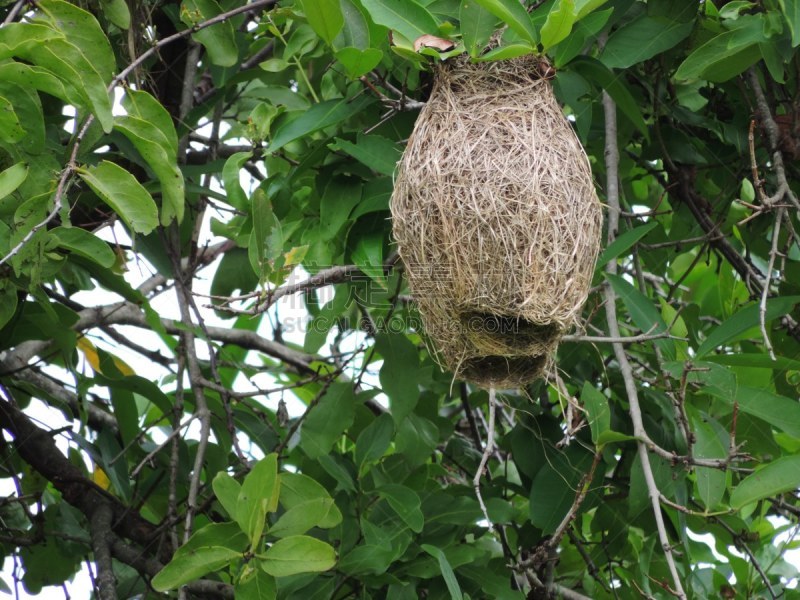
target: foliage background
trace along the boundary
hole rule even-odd
[[[542,598],[797,597],[797,568],[784,559],[796,543],[800,473],[800,372],[798,198],[800,3],[790,0],[751,2],[595,0],[271,0],[19,2],[0,7],[0,410],[2,473],[9,494],[0,500],[0,549],[15,565],[9,581],[33,594],[69,580],[88,560],[97,598],[160,596],[259,598]],[[392,244],[388,211],[393,169],[430,87],[432,63],[463,52],[484,61],[542,51],[557,69],[552,84],[589,156],[607,212],[607,242],[585,310],[585,329],[566,338],[548,380],[490,396],[439,371],[426,349]],[[413,49],[424,34],[453,40],[454,50]],[[484,55],[488,38],[505,25],[499,47]],[[286,331],[300,313],[311,319],[300,333]],[[477,479],[489,518],[481,512],[473,481]]]

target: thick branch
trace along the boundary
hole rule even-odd
[[[82,410],[86,410],[88,426],[97,431],[105,430],[117,433],[118,425],[115,417],[93,403],[83,403],[78,395],[63,387],[44,375],[38,372],[25,363],[19,363],[15,355],[11,354],[6,359],[0,358],[0,374],[13,373],[12,377],[18,381],[34,386],[56,401],[68,407],[73,416],[79,418]]]
[[[112,530],[121,536],[132,540],[142,545],[148,545],[156,531],[155,525],[142,518],[139,513],[124,505],[115,497],[93,483],[59,451],[52,437],[38,427],[16,406],[10,402],[0,400],[0,427],[10,433],[14,440],[14,445],[21,458],[48,480],[60,491],[66,501],[79,509],[91,521],[96,510],[105,505],[112,510]]]

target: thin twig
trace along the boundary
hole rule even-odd
[[[778,242],[785,208],[779,208],[776,213],[772,236],[773,236],[765,278],[759,305],[759,323],[762,336],[765,345],[772,360],[776,360],[775,354],[766,327],[766,321],[767,301],[770,291],[770,284],[774,268],[775,258],[778,252]]]
[[[655,519],[659,538],[678,598],[686,600],[686,594],[676,567],[659,500],[660,493],[653,474],[646,445],[644,441],[647,437],[633,373],[622,343],[614,343],[613,348],[625,385],[634,434],[637,438],[637,448]],[[619,213],[620,209],[618,176],[619,156],[617,141],[616,107],[612,98],[604,90],[602,99],[605,118],[605,159],[607,178],[606,186],[607,202],[609,207],[608,228],[608,239],[609,243],[615,239],[619,224]],[[616,294],[611,286],[604,286],[606,315],[609,334],[613,337],[620,337],[616,310]],[[611,260],[605,268],[611,274],[616,274],[617,269],[616,260]]]
[[[775,592],[770,583],[769,578],[764,571],[756,557],[742,538],[742,536],[721,519],[714,519],[714,521],[729,533],[732,537],[736,548],[742,550],[748,557],[752,565],[759,574],[770,595],[773,600],[779,597]]]
[[[766,199],[767,206],[774,204],[785,197],[796,208],[800,211],[800,202],[791,189],[786,176],[783,155],[779,147],[780,130],[772,115],[771,109],[762,89],[755,67],[750,67],[747,71],[748,80],[756,100],[756,106],[762,126],[767,134],[768,148],[772,156],[772,166],[777,179],[778,191],[770,198]]]
[[[557,548],[572,522],[576,517],[581,506],[589,490],[597,468],[602,457],[601,452],[596,452],[594,456],[590,469],[584,474],[578,488],[578,491],[569,510],[555,530],[551,538],[547,541],[545,545],[554,551]]]
[[[134,479],[137,477],[142,468],[146,465],[163,449],[172,442],[173,439],[177,437],[184,428],[185,428],[194,420],[195,416],[191,416],[185,423],[180,424],[172,430],[165,440],[154,449],[147,454],[134,468],[130,473],[129,478]]]
[[[656,340],[661,339],[670,339],[674,340],[687,341],[687,338],[672,335],[668,330],[663,332],[655,334],[644,333],[633,336],[599,336],[577,335],[566,335],[560,340],[563,342],[578,342],[624,344],[636,343]]]
[[[236,8],[218,15],[184,30],[178,32],[160,40],[143,53],[115,77],[110,86],[110,90],[124,80],[131,72],[159,50],[161,48],[166,45],[195,33],[210,26],[223,22],[239,14],[263,8],[269,7],[275,4],[278,0],[256,0],[253,2]]]
[[[24,5],[28,3],[28,0],[18,0],[9,12],[3,22],[3,25],[6,25],[14,21]]]
[[[488,401],[489,417],[487,429],[487,441],[482,454],[478,468],[473,478],[473,487],[482,512],[490,528],[493,526],[481,493],[480,486],[482,476],[488,460],[491,456],[494,449],[495,419],[495,390],[492,386],[489,390],[489,397]]]
[[[36,233],[44,227],[58,215],[61,210],[63,203],[63,197],[68,186],[68,182],[77,167],[77,156],[80,145],[87,132],[93,118],[91,114],[86,120],[75,139],[68,163],[64,169],[59,179],[53,201],[53,207],[44,219],[32,227],[25,235],[0,261],[0,265],[5,263],[19,253],[22,249],[33,237]]]

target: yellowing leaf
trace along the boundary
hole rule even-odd
[[[103,469],[99,466],[95,465],[93,472],[92,477],[93,482],[104,490],[108,490],[110,487],[110,481],[107,475]]]
[[[98,351],[94,344],[85,336],[79,338],[77,344],[78,349],[83,353],[87,361],[96,373],[104,374],[100,364],[100,359]],[[126,376],[131,376],[135,374],[135,371],[121,359],[115,356],[111,356],[115,366],[119,372]]]

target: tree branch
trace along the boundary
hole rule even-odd
[[[631,367],[622,344],[617,342],[612,345],[625,385],[634,434],[637,438],[637,449],[656,523],[658,534],[674,585],[677,596],[682,600],[687,599],[676,567],[659,500],[660,492],[655,481],[644,440],[648,437],[643,423],[637,390]],[[607,202],[609,207],[608,228],[608,243],[614,242],[618,230],[620,208],[618,178],[618,164],[619,156],[617,142],[616,107],[611,97],[604,90],[602,103],[605,117],[605,158],[607,182],[606,187]],[[616,296],[611,285],[606,285],[604,289],[607,326],[611,337],[620,337],[616,309]],[[611,274],[616,274],[617,269],[616,260],[610,260],[606,267],[606,271]]]
[[[112,511],[112,530],[124,537],[143,545],[149,544],[156,532],[155,525],[141,517],[138,512],[124,505],[116,498],[89,480],[79,468],[74,465],[60,452],[51,436],[37,426],[10,400],[0,400],[0,428],[5,429],[14,438],[14,445],[21,458],[48,480],[60,491],[65,500],[77,508],[91,520],[93,514],[102,505],[108,505]]]
[[[116,582],[113,570],[110,542],[112,534],[111,526],[113,514],[110,506],[106,503],[101,503],[90,517],[90,528],[92,545],[97,571],[96,581],[97,589],[97,599],[102,600],[117,600]]]

